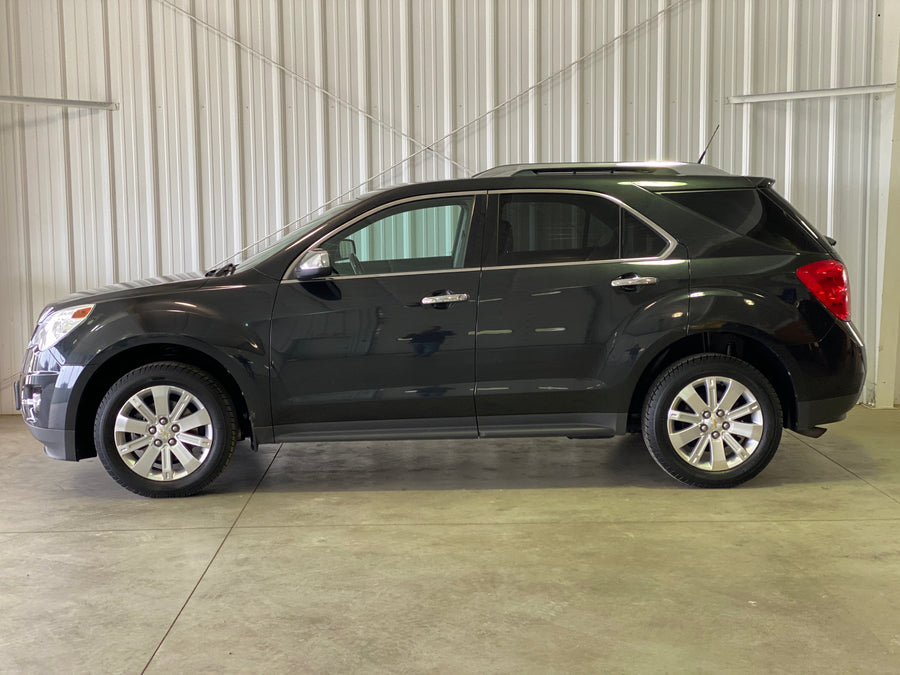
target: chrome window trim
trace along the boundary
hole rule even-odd
[[[367,279],[385,277],[392,277],[416,275],[437,274],[445,274],[465,272],[477,272],[482,269],[478,267],[468,267],[466,268],[453,268],[433,270],[397,272],[357,275],[340,275],[323,277],[319,277],[303,280],[304,283],[319,281],[333,281],[335,280],[346,281],[354,279]],[[281,283],[300,283],[302,280],[291,278],[284,278]]]
[[[524,269],[567,266],[577,266],[634,262],[635,263],[678,263],[685,262],[685,259],[675,258],[657,258],[646,257],[642,258],[622,258],[598,260],[560,262],[548,263],[539,263],[516,265],[508,265],[486,266],[482,268],[484,271],[519,269]]]
[[[565,263],[538,263],[531,265],[502,265],[494,266],[484,269],[543,266],[565,264],[578,264],[603,262],[642,261],[666,259],[679,244],[668,232],[654,222],[619,199],[605,193],[597,191],[577,189],[537,188],[532,189],[520,188],[489,190],[488,195],[501,194],[572,194],[593,196],[608,200],[623,208],[645,224],[664,239],[668,244],[664,250],[656,256],[641,258],[628,258],[591,261],[573,261]]]
[[[459,197],[487,195],[487,190],[466,190],[455,192],[433,193],[421,195],[416,195],[399,199],[374,207],[345,223],[335,230],[324,235],[303,250],[288,267],[281,281],[298,281],[292,275],[302,255],[307,251],[318,246],[326,240],[372,215],[395,206],[411,202],[452,197]],[[364,278],[457,271],[462,271],[466,269],[481,269],[479,268],[448,268],[437,270],[429,270],[418,272],[385,273],[370,275],[334,275],[306,280],[311,281],[331,280],[336,279]],[[474,217],[474,210],[477,199],[472,202],[469,224],[471,233],[471,224]]]

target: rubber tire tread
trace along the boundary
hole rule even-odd
[[[777,450],[782,434],[782,412],[779,398],[771,384],[763,374],[751,365],[734,357],[716,353],[703,353],[688,357],[676,362],[660,374],[651,386],[645,402],[642,418],[642,432],[645,444],[656,463],[673,478],[690,486],[704,488],[729,488],[748,481],[760,473],[769,463]],[[744,373],[733,378],[745,385],[753,387],[766,419],[766,428],[764,438],[751,457],[739,466],[719,474],[704,471],[702,475],[696,475],[677,453],[668,438],[666,427],[668,409],[675,394],[689,382],[704,376],[715,375],[731,376],[715,370],[714,366]]]
[[[236,410],[233,402],[219,382],[203,370],[182,362],[161,361],[146,364],[128,372],[113,384],[98,406],[94,426],[94,440],[98,456],[105,469],[116,482],[126,489],[141,496],[153,498],[174,498],[191,496],[203,490],[223,472],[233,456],[239,431]],[[144,380],[135,391],[152,384],[151,378],[161,375],[178,376],[199,381],[214,398],[222,417],[222,429],[213,421],[216,439],[221,439],[224,444],[220,452],[215,452],[216,441],[211,452],[220,455],[207,458],[203,466],[179,481],[177,486],[172,483],[150,481],[135,474],[118,460],[118,451],[114,446],[110,449],[104,441],[102,426],[113,400],[136,381]],[[192,394],[198,397],[202,394],[191,390]],[[116,455],[115,461],[109,455],[110,451]]]

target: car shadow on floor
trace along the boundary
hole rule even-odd
[[[345,491],[538,489],[632,487],[669,490],[692,489],[669,477],[652,459],[638,433],[611,439],[581,440],[546,438],[446,441],[314,442],[264,446],[259,460],[268,462],[267,449],[277,448],[277,454],[258,488],[266,492],[322,492]],[[776,456],[761,474],[741,487],[745,489],[769,488],[781,485],[855,480],[856,476],[787,434]],[[228,492],[230,482],[239,478],[239,466],[246,458],[233,463],[212,487],[215,492]]]

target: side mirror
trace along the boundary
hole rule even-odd
[[[294,269],[293,275],[295,279],[302,280],[311,279],[328,275],[332,272],[332,266],[329,254],[326,250],[320,249],[310,249],[301,257]]]

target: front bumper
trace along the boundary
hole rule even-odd
[[[75,430],[56,429],[39,426],[41,416],[46,417],[46,410],[43,405],[43,390],[48,384],[51,389],[55,383],[56,375],[43,374],[39,384],[33,381],[35,374],[23,374],[13,385],[15,406],[20,412],[33,437],[43,444],[45,453],[53,459],[75,461]]]
[[[45,454],[54,459],[72,461],[77,461],[75,450],[75,430],[49,429],[42,428],[31,424],[27,424],[31,433],[39,442],[43,444]]]
[[[76,445],[74,425],[69,404],[75,405],[72,395],[72,388],[84,369],[80,366],[61,365],[58,359],[48,352],[38,353],[29,345],[26,356],[22,374],[13,384],[15,403],[31,433],[44,447],[45,454],[55,459],[74,461],[83,458],[78,456]]]

